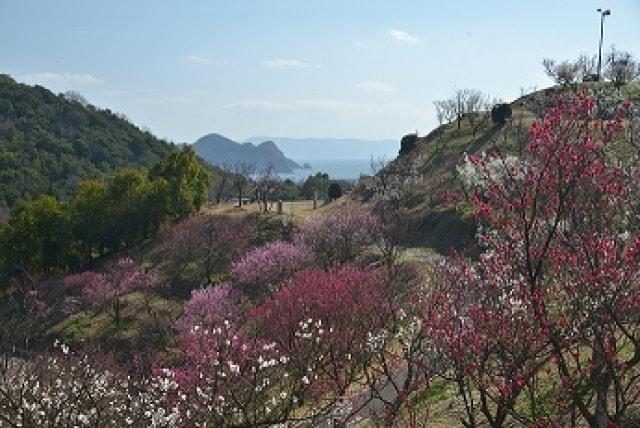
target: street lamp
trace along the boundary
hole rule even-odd
[[[599,12],[601,16],[600,35],[599,47],[598,62],[597,80],[600,81],[601,79],[601,74],[602,54],[603,35],[604,27],[604,21],[605,17],[611,15],[611,11],[608,9],[604,10],[598,7],[597,12]]]

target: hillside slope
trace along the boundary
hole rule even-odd
[[[273,141],[265,141],[256,145],[252,143],[238,143],[223,136],[218,134],[209,134],[202,137],[193,144],[194,149],[198,155],[211,164],[218,166],[232,165],[239,162],[243,162],[253,165],[258,173],[270,166],[277,173],[291,173],[295,169],[301,168],[297,163],[286,157]]]
[[[578,88],[553,87],[526,95],[510,103],[513,112],[510,120],[504,125],[492,124],[489,116],[474,132],[469,120],[463,117],[461,129],[455,122],[442,125],[423,137],[418,138],[415,147],[407,154],[399,157],[392,163],[409,162],[421,177],[420,199],[409,211],[418,225],[406,245],[420,247],[430,247],[442,253],[448,253],[451,248],[462,249],[475,240],[475,225],[462,209],[454,209],[442,199],[443,191],[463,192],[462,185],[458,178],[457,167],[463,163],[466,154],[479,154],[497,150],[504,154],[521,155],[528,142],[530,125],[536,120],[542,118],[547,107],[559,95],[568,95],[577,90],[586,90],[599,100],[602,115],[607,116],[624,100],[632,100],[636,105],[640,104],[640,84],[635,82],[616,89],[609,83],[593,83],[583,84]],[[629,142],[629,136],[625,133],[615,145],[616,157],[628,160],[638,150]]]
[[[61,198],[67,197],[80,179],[103,177],[119,168],[128,167],[149,167],[175,149],[173,145],[158,139],[149,133],[142,131],[131,123],[108,110],[101,110],[80,101],[71,100],[61,94],[57,95],[42,87],[20,84],[7,75],[0,75],[0,217],[21,198],[26,198],[45,193]]]

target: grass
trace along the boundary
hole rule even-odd
[[[166,320],[172,320],[178,317],[181,311],[181,303],[165,299],[156,295],[146,295],[142,292],[135,292],[123,297],[120,323],[117,327],[108,307],[98,310],[86,310],[70,316],[49,329],[48,334],[62,338],[69,343],[79,343],[94,339],[106,341],[117,339],[135,342],[144,341],[144,332],[149,323],[154,322],[154,317],[149,313],[145,299],[149,299],[149,306],[152,312]]]
[[[287,201],[283,202],[283,216],[295,219],[305,219],[318,214],[328,211],[337,204],[340,200],[327,204],[322,201],[318,201],[317,209],[313,210],[313,200],[302,200],[300,201]],[[205,210],[206,213],[215,214],[219,214],[236,215],[240,216],[250,214],[257,214],[262,212],[262,205],[258,203],[248,204],[238,207],[233,203],[225,202],[210,207]],[[270,210],[266,214],[272,216],[277,217],[277,203],[268,204]]]

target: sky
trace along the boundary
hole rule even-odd
[[[534,1],[458,0],[454,1],[402,0],[189,0],[0,0],[0,72],[27,84],[39,84],[57,92],[77,90],[94,105],[124,114],[134,123],[174,142],[191,142],[208,133],[217,132],[239,141],[256,135],[296,137],[341,137],[371,139],[397,139],[410,132],[428,133],[436,124],[433,101],[450,96],[456,89],[473,88],[508,102],[523,92],[551,85],[541,66],[542,58],[573,59],[582,53],[596,54],[599,35],[599,7],[612,9],[612,15],[606,18],[605,43],[640,56],[640,0],[542,0]]]

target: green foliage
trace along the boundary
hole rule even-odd
[[[76,192],[68,203],[62,203],[51,196],[41,196],[16,205],[6,224],[0,225],[0,274],[14,275],[21,272],[42,273],[71,270],[96,257],[136,245],[153,236],[163,222],[181,219],[200,209],[205,202],[210,179],[209,173],[189,148],[180,152],[172,153],[166,161],[160,162],[150,171],[124,169],[116,172],[107,180],[92,180],[80,182]]]
[[[413,134],[409,134],[404,136],[401,140],[401,147],[399,153],[399,155],[403,155],[407,154],[412,151],[415,147],[417,142],[418,137],[415,133]]]
[[[328,195],[331,200],[339,199],[342,195],[342,188],[340,184],[336,182],[334,182],[329,186],[328,191]]]
[[[155,180],[164,179],[167,184],[168,198],[167,213],[171,219],[177,219],[185,217],[192,213],[196,212],[206,203],[208,190],[211,184],[211,175],[199,160],[190,146],[186,146],[179,152],[171,153],[167,159],[156,164],[150,172],[150,177]]]
[[[491,113],[492,122],[498,124],[504,124],[512,115],[512,109],[510,104],[504,103],[500,103],[502,104],[497,104],[492,108]]]
[[[26,271],[49,272],[64,265],[70,246],[71,240],[69,216],[64,206],[51,196],[41,196],[31,201],[20,203],[13,212],[2,235],[1,249],[2,257],[13,273]]]
[[[323,198],[327,196],[327,194],[329,183],[329,176],[327,173],[319,172],[312,176],[309,176],[303,184],[301,190],[302,196],[306,199],[313,199],[315,192],[317,192],[319,198]]]
[[[124,119],[107,110],[101,110],[85,103],[79,102],[77,97],[70,99],[61,94],[57,95],[39,86],[32,87],[17,83],[7,75],[0,75],[0,212],[2,207],[13,208],[19,199],[27,199],[46,194],[62,199],[69,198],[78,181],[95,178],[103,178],[120,168],[148,168],[175,150],[174,146],[142,131]]]
[[[280,198],[285,201],[291,201],[295,200],[300,199],[301,195],[301,190],[298,186],[293,180],[289,179],[282,180],[282,187],[281,191]]]

